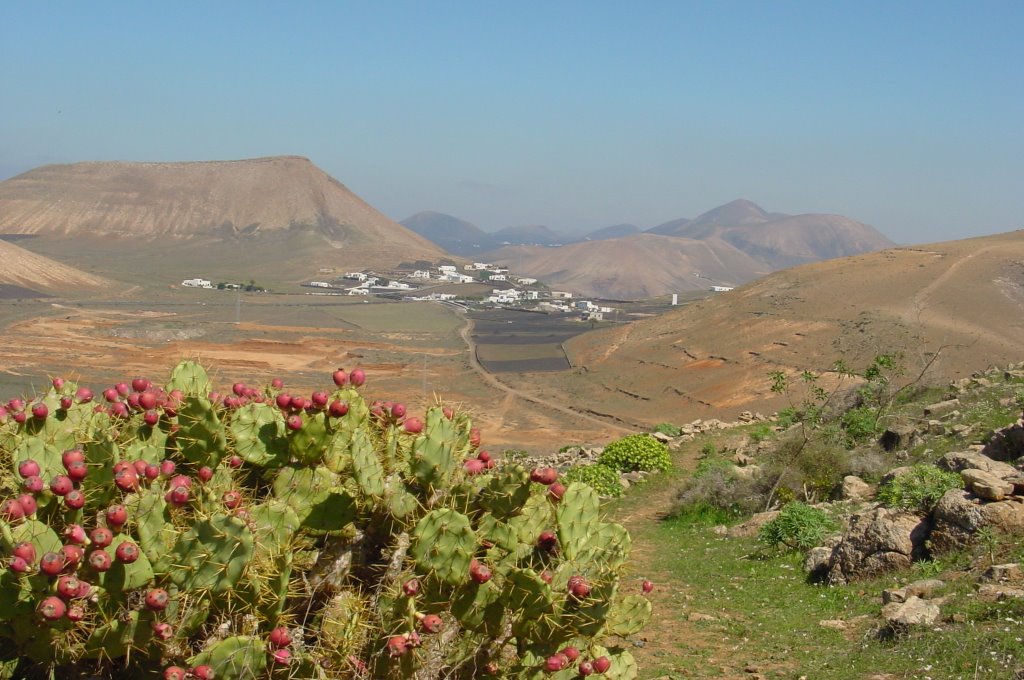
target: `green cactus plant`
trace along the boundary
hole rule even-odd
[[[0,490],[40,484],[27,478],[35,465],[45,485],[21,498],[0,499],[0,641],[17,659],[14,675],[38,666],[108,676],[142,677],[167,664],[214,667],[221,678],[475,677],[494,665],[503,677],[577,677],[574,667],[547,676],[542,661],[568,643],[609,656],[611,668],[604,677],[635,678],[636,664],[626,652],[613,654],[598,645],[602,636],[639,633],[650,616],[650,603],[641,595],[621,595],[618,582],[629,553],[629,536],[622,527],[602,521],[598,495],[584,484],[571,484],[556,497],[518,465],[497,465],[477,449],[480,443],[467,414],[436,406],[407,426],[402,407],[363,400],[359,384],[335,375],[336,390],[296,402],[276,388],[257,389],[238,382],[227,397],[217,397],[207,372],[197,363],[187,361],[175,368],[164,390],[140,379],[106,390],[102,405],[79,395],[79,386],[66,381],[41,397],[54,417],[0,420]],[[48,489],[57,476],[69,478]]]

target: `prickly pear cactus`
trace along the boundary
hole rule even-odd
[[[196,362],[183,362],[162,388],[140,377],[97,392],[58,378],[42,397],[12,399],[0,408],[0,643],[9,660],[0,667],[5,676],[103,677],[334,678],[576,677],[586,671],[608,678],[635,678],[637,665],[627,651],[601,647],[604,636],[637,634],[651,616],[651,602],[620,579],[630,549],[625,529],[602,519],[597,495],[584,484],[559,485],[551,474],[500,464],[479,448],[480,436],[467,415],[439,405],[416,417],[399,403],[363,399],[364,372],[336,370],[331,388],[306,395],[290,394],[278,383],[256,388],[240,382],[217,394],[206,370]]]

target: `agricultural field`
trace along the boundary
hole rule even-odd
[[[474,323],[473,339],[476,345],[477,358],[486,369],[493,373],[559,371],[568,370],[570,365],[560,343],[590,329],[590,324],[580,322],[576,317],[506,310],[475,311],[470,316]]]

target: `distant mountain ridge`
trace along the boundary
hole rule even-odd
[[[485,232],[474,224],[450,215],[433,211],[422,211],[400,221],[402,225],[453,254],[463,256],[472,256],[507,245],[560,245],[568,240],[564,237],[554,232],[544,225],[509,226],[492,233]]]
[[[816,214],[790,215],[768,212],[751,201],[739,199],[706,212],[693,219],[682,218],[659,225],[643,233],[570,244],[557,248],[504,248],[484,254],[484,258],[503,265],[521,267],[525,274],[584,295],[617,298],[641,298],[716,286],[731,287],[745,283],[773,271],[796,265],[881,250],[896,245],[872,227],[839,215]]]
[[[786,215],[779,213],[769,213],[751,201],[738,199],[702,214],[691,220],[674,220],[650,229],[651,233],[697,239],[717,237],[762,260],[774,270],[804,263],[853,255],[892,247],[896,244],[870,226],[839,215],[821,214]]]

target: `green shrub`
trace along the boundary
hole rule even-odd
[[[749,436],[752,443],[759,443],[769,438],[773,433],[773,429],[771,425],[767,423],[762,423],[750,431]]]
[[[654,427],[653,431],[662,433],[672,437],[676,437],[680,435],[682,431],[678,426],[667,422],[665,423],[660,423]]]
[[[878,494],[879,501],[888,507],[917,510],[926,513],[931,511],[935,504],[947,491],[963,487],[960,475],[954,472],[950,472],[927,463],[912,466],[907,472],[896,477],[880,487]]]
[[[624,491],[618,472],[602,464],[589,464],[574,466],[563,475],[563,483],[567,485],[572,482],[580,482],[588,485],[602,496],[616,497],[621,496]]]
[[[878,415],[875,409],[865,406],[861,406],[846,411],[841,418],[841,424],[850,444],[864,441],[878,433]]]
[[[697,465],[692,475],[694,479],[699,479],[719,470],[724,474],[731,475],[734,465],[728,460],[721,458],[704,458]]]
[[[606,446],[597,462],[610,468],[624,472],[633,471],[663,471],[671,468],[671,460],[667,447],[662,443],[645,433],[641,433],[624,437]]]
[[[758,540],[772,549],[785,548],[792,550],[805,551],[819,545],[828,534],[837,530],[838,524],[824,511],[799,502],[794,502],[786,505],[775,518],[766,523],[759,531]]]

